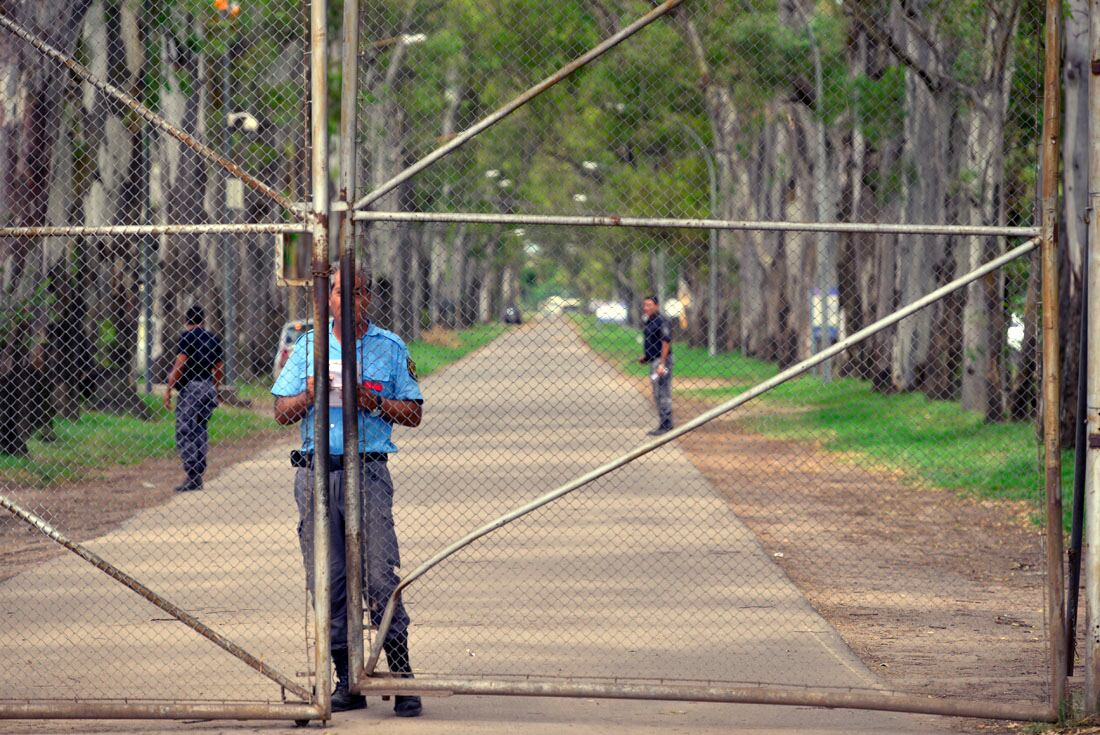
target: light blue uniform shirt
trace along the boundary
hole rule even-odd
[[[412,373],[408,349],[402,340],[395,334],[377,327],[372,323],[357,345],[360,384],[369,382],[373,389],[381,388],[380,394],[387,399],[423,401],[423,397],[416,379]],[[307,378],[313,376],[313,333],[312,329],[299,339],[271,390],[273,395],[283,397],[295,396],[305,391]],[[382,417],[371,417],[366,411],[358,411],[359,452],[393,453],[397,451],[396,445],[391,441],[392,425]],[[329,444],[331,455],[343,454],[342,406],[330,404],[329,419]],[[314,410],[311,404],[306,416],[301,422],[302,450],[309,452],[314,451]],[[341,361],[341,344],[335,337],[330,320],[329,329],[329,359],[331,365]]]

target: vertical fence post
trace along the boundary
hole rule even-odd
[[[1088,320],[1087,430],[1085,524],[1086,596],[1087,634],[1085,638],[1085,663],[1086,677],[1084,709],[1087,714],[1100,713],[1100,462],[1097,441],[1100,437],[1100,322],[1100,300],[1100,260],[1094,256],[1095,248],[1090,248],[1087,264],[1088,294]],[[1100,206],[1100,86],[1100,0],[1090,0],[1090,20],[1089,131],[1089,243],[1100,241]]]
[[[1084,709],[1087,714],[1100,713],[1100,469],[1097,440],[1100,436],[1100,322],[1100,300],[1100,259],[1095,257],[1096,248],[1090,248],[1087,264],[1088,294],[1088,320],[1087,431],[1085,525],[1085,546],[1083,553],[1085,559],[1087,632],[1084,643],[1086,682],[1084,696]],[[1089,109],[1089,139],[1088,210],[1090,243],[1100,242],[1100,179],[1100,0],[1090,0],[1090,67],[1088,99]]]
[[[340,173],[339,200],[349,205],[342,215],[339,238],[339,256],[341,279],[341,346],[343,397],[343,428],[345,475],[345,535],[347,622],[347,642],[349,666],[349,684],[354,692],[357,688],[364,661],[363,591],[362,586],[362,513],[360,461],[358,450],[358,338],[354,316],[356,257],[356,223],[350,205],[356,195],[356,152],[359,26],[359,0],[344,0],[342,52],[342,79],[339,135]]]
[[[1047,547],[1047,624],[1051,650],[1051,704],[1057,713],[1064,705],[1066,674],[1066,651],[1064,613],[1063,525],[1061,487],[1060,408],[1060,381],[1058,287],[1057,218],[1059,165],[1060,25],[1060,0],[1048,0],[1046,5],[1043,134],[1041,147],[1042,197],[1041,247],[1042,291],[1042,420],[1045,476]]]
[[[331,597],[329,563],[330,549],[328,495],[329,437],[328,318],[329,262],[327,226],[329,205],[328,188],[327,83],[327,0],[311,0],[310,32],[311,158],[314,314],[314,466],[313,471],[314,511],[314,595],[316,630],[315,641],[316,686],[315,702],[327,720],[331,715]]]

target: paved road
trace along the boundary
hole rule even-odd
[[[458,554],[409,590],[414,664],[423,677],[438,674],[730,681],[874,688],[880,684],[813,609],[679,449],[672,445],[512,525]],[[400,430],[401,451],[390,463],[397,487],[397,522],[406,570],[465,531],[636,445],[655,420],[652,407],[638,388],[586,348],[566,320],[548,319],[514,330],[469,358],[425,381],[426,420],[417,430]],[[292,675],[304,671],[302,570],[295,543],[287,447],[274,448],[222,475],[205,490],[144,513],[90,545]],[[85,696],[277,699],[277,689],[102,575],[69,558],[49,562],[1,585],[0,692],[9,697]],[[732,726],[761,732],[950,731],[948,721],[889,714],[718,705],[456,697],[427,701],[428,718],[413,722],[389,720],[386,705],[373,699],[370,710],[338,718],[341,732],[364,732],[386,722],[388,732],[728,732]],[[71,725],[32,724],[23,729],[74,729]],[[132,724],[103,723],[109,729],[136,729]]]

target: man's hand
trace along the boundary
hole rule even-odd
[[[667,373],[667,368],[663,363],[659,363],[656,368],[656,372],[659,377],[664,377]]]
[[[357,385],[357,404],[360,410],[371,412],[382,406],[382,396],[370,389],[362,385]]]
[[[172,410],[172,394],[171,389],[166,389],[163,403],[166,409],[170,411]]]
[[[314,381],[313,377],[307,377],[305,391],[293,396],[276,396],[274,410],[274,418],[280,425],[289,425],[296,422],[306,416],[314,401]]]
[[[647,357],[643,356],[643,357],[639,358],[638,363],[639,364],[644,365],[648,363]]]

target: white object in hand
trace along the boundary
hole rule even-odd
[[[342,365],[341,361],[330,361],[329,368],[329,394],[330,408],[336,408],[342,406],[342,397],[343,393],[342,386]]]

